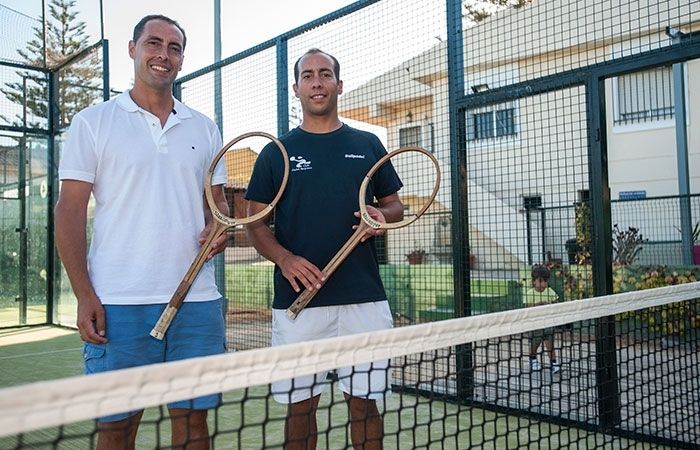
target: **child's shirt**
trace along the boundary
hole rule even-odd
[[[523,298],[523,302],[525,306],[532,306],[538,304],[547,304],[556,302],[558,300],[558,296],[554,290],[550,288],[545,289],[544,291],[540,292],[533,288],[526,291]]]

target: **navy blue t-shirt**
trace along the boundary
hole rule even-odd
[[[331,133],[315,134],[296,128],[280,138],[287,150],[290,161],[290,175],[286,189],[275,211],[275,235],[279,243],[294,254],[304,257],[322,270],[325,266],[354,232],[352,226],[360,222],[353,213],[359,210],[358,197],[359,188],[366,174],[376,161],[387,153],[377,136],[345,125]],[[308,307],[348,304],[386,300],[386,295],[379,273],[374,238],[358,245],[327,281],[311,302]],[[283,165],[280,153],[269,144],[259,154],[246,194],[247,199],[268,204],[277,192],[283,173]],[[387,170],[382,170],[373,177],[373,181],[368,188],[367,203],[395,193],[403,186],[392,166],[387,165]],[[275,291],[273,308],[286,309],[298,296],[276,265],[274,277]]]

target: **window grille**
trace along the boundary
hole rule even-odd
[[[672,119],[674,115],[674,102],[672,69],[669,65],[668,66],[632,73],[617,77],[616,88],[616,108],[614,125],[623,125]]]

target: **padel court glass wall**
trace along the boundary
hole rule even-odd
[[[56,256],[53,245],[52,211],[57,192],[57,166],[61,143],[72,116],[81,109],[104,99],[102,62],[106,48],[106,41],[96,43],[49,70],[6,61],[0,62],[0,116],[3,122],[0,131],[0,328],[51,323],[74,326],[76,303],[66,276]],[[93,68],[87,78],[84,69],[87,64]]]
[[[660,284],[696,279],[698,273],[692,258],[692,230],[700,215],[700,163],[694,118],[693,83],[700,71],[699,2],[536,1],[524,7],[501,11],[480,22],[460,0],[361,1],[178,80],[176,92],[184,102],[216,119],[226,141],[253,129],[280,135],[301,122],[301,110],[292,90],[294,61],[309,48],[317,47],[339,58],[344,91],[338,103],[344,122],[376,133],[389,150],[416,144],[433,152],[443,167],[443,188],[427,216],[409,228],[391,233],[379,243],[382,275],[397,326],[523,307],[532,264],[545,263],[552,271],[550,285],[563,301],[647,287],[627,279],[661,279]],[[454,357],[433,362],[433,370],[457,374],[446,386],[416,387],[447,399],[556,420],[570,420],[582,427],[603,428],[678,445],[690,439],[682,433],[664,434],[663,426],[625,425],[640,400],[616,386],[623,362],[616,360],[617,319],[609,318],[568,328],[579,343],[586,340],[586,368],[577,370],[586,387],[551,394],[551,388],[532,386],[526,396],[540,400],[512,401],[510,379],[488,358],[501,354],[500,346],[459,348]],[[257,255],[241,230],[230,232],[230,246],[219,262],[219,280],[228,300],[227,322],[230,351],[269,346],[273,266]],[[410,209],[417,193],[401,192],[406,207]],[[662,331],[647,331],[653,339],[662,339]],[[676,123],[686,123],[685,139]],[[562,396],[578,400],[562,404]]]
[[[47,235],[47,225],[49,221],[51,172],[48,163],[50,134],[47,115],[36,114],[38,104],[47,111],[49,103],[48,90],[50,79],[50,72],[13,64],[1,64],[0,69],[4,97],[0,109],[4,124],[0,132],[0,244],[0,326],[5,327],[46,323],[50,322],[49,311],[50,250],[47,246],[52,242]],[[45,93],[43,98],[37,98],[37,91]]]

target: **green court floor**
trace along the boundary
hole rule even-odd
[[[407,394],[395,392],[383,403],[385,437],[384,449],[401,449],[520,448],[534,446],[538,448],[593,448],[605,442],[605,448],[629,448],[637,443],[576,429],[562,427],[522,417],[517,417]],[[0,330],[0,388],[46,380],[82,374],[82,344],[76,331],[51,327],[26,327]],[[271,399],[267,385],[224,393],[224,404],[209,415],[210,430],[214,436],[213,449],[230,449],[282,448],[285,408]],[[52,428],[29,433],[20,439],[25,448],[91,449],[95,444],[94,421],[85,421],[60,428]],[[347,449],[349,435],[347,409],[341,395],[334,389],[335,395],[323,394],[318,414],[319,436],[318,448]],[[166,408],[154,407],[146,410],[138,436],[137,449],[168,447],[170,432]],[[13,436],[0,439],[0,448],[16,448],[20,438]]]

